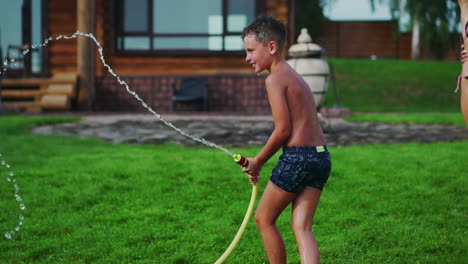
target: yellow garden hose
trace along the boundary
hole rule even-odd
[[[234,249],[238,243],[242,235],[245,230],[250,218],[254,208],[257,195],[257,184],[253,185],[251,197],[249,205],[246,213],[242,223],[237,233],[231,243],[225,251],[219,258],[215,263],[216,264],[220,264],[224,262]]]
[[[256,200],[258,189],[257,184],[253,184],[252,192],[250,202],[242,223],[237,233],[231,243],[225,251],[219,258],[215,263],[216,264],[220,264],[224,262],[234,249],[238,243],[241,237],[245,230],[250,218],[254,208]],[[241,165],[243,167],[248,165],[248,160],[240,155],[239,154],[235,154],[234,156],[233,154],[234,161]]]

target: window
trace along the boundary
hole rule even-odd
[[[258,11],[257,1],[245,0],[116,0],[116,48],[118,52],[133,53],[131,52],[146,53],[171,52],[188,54],[207,53],[230,53],[242,51],[243,45],[240,35],[243,28],[253,21]]]
[[[0,62],[10,57],[16,61],[8,64],[6,72],[6,76],[11,77],[20,77],[42,75],[46,74],[47,70],[45,56],[47,49],[39,47],[33,48],[25,55],[23,55],[24,50],[32,44],[41,44],[44,40],[46,31],[44,30],[47,16],[46,13],[47,0],[23,0],[21,1],[3,1],[0,10]]]

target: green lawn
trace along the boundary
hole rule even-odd
[[[221,151],[202,147],[182,147],[170,145],[113,145],[96,140],[34,135],[29,134],[29,128],[38,123],[62,122],[67,118],[18,117],[0,117],[0,153],[11,168],[0,167],[0,263],[213,263],[229,244],[242,220],[250,198],[251,186],[230,157]],[[468,184],[467,179],[468,141],[449,143],[332,147],[333,170],[315,219],[314,230],[321,249],[322,263],[435,263],[467,263],[468,213]],[[252,220],[240,243],[226,263],[267,263],[260,237]],[[289,263],[300,263],[291,230],[289,210],[279,220],[279,227],[283,232],[289,255]],[[9,171],[13,171],[27,208],[24,212],[19,210],[12,183],[6,181]],[[9,240],[3,237],[3,233],[16,227],[19,213],[26,215],[22,229]],[[264,168],[260,184],[260,193],[267,181],[267,176],[277,157]],[[254,155],[259,149],[230,149],[245,155]]]
[[[417,124],[435,124],[448,125],[465,126],[465,122],[461,113],[379,113],[365,114],[356,114],[349,116],[344,117],[345,120],[355,122],[377,122],[394,123]]]
[[[461,64],[457,62],[427,61],[381,60],[338,59],[334,58],[329,60],[333,65],[335,69],[340,105],[349,108],[355,112],[460,112],[460,93],[454,94],[458,76],[461,70]],[[330,83],[326,106],[331,107],[334,103],[332,87]]]

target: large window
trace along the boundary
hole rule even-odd
[[[45,37],[45,16],[47,0],[24,0],[20,1],[3,1],[0,10],[0,48],[2,60],[9,59],[14,61],[6,65],[6,76],[11,77],[25,77],[37,75],[41,75],[46,73],[46,63],[44,59],[47,49],[39,47],[33,48],[29,48],[32,44],[38,44],[42,43]],[[31,49],[26,55],[23,55],[24,50]]]
[[[160,52],[195,53],[228,53],[242,51],[243,45],[240,35],[243,28],[253,21],[260,8],[256,1],[250,0],[116,0],[116,47],[117,51],[129,53],[133,52],[156,53]]]

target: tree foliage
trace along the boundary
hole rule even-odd
[[[418,19],[420,26],[421,38],[424,43],[426,57],[439,59],[443,58],[449,47],[460,41],[458,36],[454,34],[459,26],[460,11],[456,0],[369,0],[374,9],[376,2],[388,4],[395,19],[400,20],[401,12],[406,12],[410,15],[412,22]]]
[[[318,38],[322,33],[321,23],[324,19],[323,9],[327,1],[323,0],[296,0],[296,15],[295,28],[297,35],[302,28],[307,28],[309,33],[313,40]]]
[[[456,48],[460,42],[460,35],[457,30],[460,26],[460,12],[457,0],[368,0],[374,10],[376,3],[385,4],[389,6],[393,19],[400,22],[402,13],[408,13],[411,19],[411,23],[417,19],[419,22],[421,35],[420,37],[423,43],[425,53],[427,58],[442,59],[450,48]],[[301,28],[307,28],[312,38],[317,39],[322,33],[321,24],[325,18],[323,11],[325,7],[333,8],[333,3],[336,0],[296,0],[296,16],[295,27],[296,33],[300,32]]]

